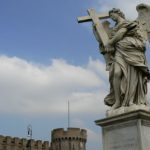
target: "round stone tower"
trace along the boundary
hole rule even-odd
[[[69,128],[66,130],[62,129],[64,128],[60,128],[58,129],[54,129],[51,134],[51,149],[54,150],[86,150],[87,131],[85,129],[73,128]]]

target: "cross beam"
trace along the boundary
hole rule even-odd
[[[80,23],[92,21],[92,20],[91,16],[81,16],[83,17],[78,17],[77,19],[78,23]],[[104,19],[109,17],[109,14],[107,13],[103,13],[101,14],[97,14],[97,17],[100,19]],[[90,8],[88,11],[91,10]]]
[[[104,19],[109,18],[109,14],[107,13],[100,14],[96,13],[97,12],[93,9],[88,9],[88,12],[89,16],[78,17],[78,23],[89,22],[87,21],[92,21],[97,33],[98,38],[99,42],[100,40],[102,44],[104,48],[105,48],[105,47],[107,44],[109,39],[108,35],[105,30],[105,29],[100,21],[100,19]],[[105,51],[101,49],[102,53]]]
[[[96,13],[97,12],[93,9],[88,9],[88,12],[89,16],[78,17],[78,23],[89,22],[87,21],[92,21],[94,26],[94,30],[96,31],[96,35],[98,36],[95,36],[99,39],[97,39],[103,46],[103,48],[100,48],[101,53],[104,55],[104,58],[106,62],[106,66],[108,66],[110,61],[110,55],[107,53],[106,52],[105,47],[107,46],[109,39],[109,38],[104,26],[103,25],[100,21],[100,19],[104,19],[109,18],[109,13],[100,14]]]

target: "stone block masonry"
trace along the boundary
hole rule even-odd
[[[50,147],[50,145],[48,141],[44,141],[38,140],[36,141],[32,139],[30,140],[23,138],[12,137],[8,136],[4,136],[0,135],[0,150],[51,150]]]
[[[74,128],[69,128],[66,130],[62,129],[64,128],[58,128],[60,129],[55,129],[53,130],[51,136],[52,134],[52,136],[51,140],[52,138],[51,146],[52,150],[86,150],[87,133],[88,132],[84,129]]]

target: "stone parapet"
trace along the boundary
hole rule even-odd
[[[51,137],[52,135],[52,141],[59,140],[65,140],[63,139],[69,140],[73,139],[74,140],[82,140],[86,141],[87,137],[87,131],[85,129],[75,128],[69,128],[66,130],[65,130],[62,128],[57,128],[59,129],[54,129],[52,132]]]
[[[62,128],[57,128],[59,129],[54,129],[52,132],[51,137],[52,135],[51,140],[52,138],[51,143],[51,149],[54,150],[86,150],[87,133],[88,132],[84,129],[76,128],[69,128],[66,130],[65,130]]]
[[[49,142],[47,141],[35,140],[31,139],[31,140],[23,138],[12,137],[8,136],[4,136],[0,135],[0,150],[14,150],[12,149],[16,150],[14,149],[20,150],[24,149],[25,150],[49,150],[50,148]]]

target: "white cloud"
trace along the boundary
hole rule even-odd
[[[70,64],[65,61],[60,59],[56,59],[52,60],[52,63],[48,66],[37,65],[22,59],[15,57],[0,56],[0,96],[1,94],[0,103],[0,113],[25,114],[20,116],[24,116],[29,113],[31,117],[34,114],[39,117],[42,114],[52,115],[56,117],[61,114],[67,113],[67,101],[70,100],[71,118],[71,126],[87,129],[88,139],[87,145],[91,148],[93,147],[97,148],[101,139],[100,134],[87,127],[87,124],[84,119],[82,121],[79,115],[81,114],[85,116],[93,114],[99,114],[98,117],[105,112],[106,108],[103,103],[103,99],[107,92],[104,90],[108,74],[105,70],[105,65],[99,60],[94,60],[90,57],[88,64],[84,66],[75,66]],[[91,147],[90,145],[95,145]],[[78,118],[76,116],[77,114]]]
[[[150,5],[150,1],[148,0],[110,0],[112,1],[108,0],[97,0],[97,3],[95,3],[95,7],[99,10],[103,12],[104,10],[104,12],[112,9],[113,8],[119,8],[125,13],[127,18],[132,19],[136,19],[137,15],[136,6],[139,4],[144,3]]]
[[[38,114],[47,113],[64,113],[67,111],[66,107],[68,99],[71,101],[72,112],[85,112],[90,110],[94,113],[99,111],[101,106],[103,109],[100,103],[103,103],[103,98],[106,92],[101,88],[105,85],[105,80],[100,77],[106,78],[107,75],[104,68],[105,65],[101,62],[97,60],[90,59],[88,64],[84,67],[72,65],[63,60],[59,59],[54,59],[49,66],[40,66],[27,61],[16,57],[12,57],[0,56],[0,96],[1,94],[0,103],[0,111],[8,113],[34,113]]]

